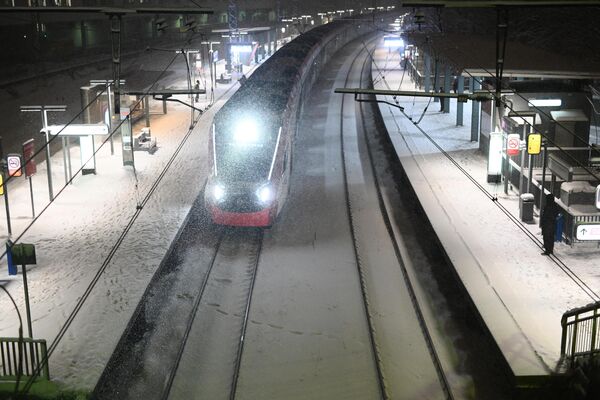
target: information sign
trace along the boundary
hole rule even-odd
[[[12,261],[17,265],[28,265],[37,264],[36,258],[35,245],[22,243],[12,245]]]
[[[35,153],[35,143],[33,138],[23,143],[23,156],[25,163],[25,174],[28,178],[33,175],[37,172],[37,169],[35,161],[33,158]]]
[[[510,156],[514,156],[519,154],[520,141],[520,137],[519,134],[509,134],[507,137],[507,154]]]
[[[595,224],[589,223],[576,224],[576,239],[582,241],[600,241],[600,223]]]
[[[20,155],[16,154],[8,154],[7,157],[7,162],[8,172],[9,176],[13,176],[18,177],[22,175],[21,166],[21,159]]]
[[[541,146],[542,138],[541,134],[532,133],[527,136],[527,150],[528,154],[533,155],[535,155],[540,154],[541,150]]]

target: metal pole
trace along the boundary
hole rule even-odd
[[[533,167],[533,155],[529,155],[528,166],[529,171],[527,186],[527,193],[531,193],[530,188],[531,183],[532,179]]]
[[[44,107],[42,110],[43,128],[44,129],[46,142],[45,143],[45,149],[47,168],[47,173],[49,193],[49,198],[52,202],[54,198],[53,191],[52,179],[51,162],[51,158],[49,141],[48,124],[47,111]]]
[[[545,174],[547,162],[547,143],[545,140],[543,145],[544,151],[543,158],[542,179],[540,191],[540,216],[541,216],[543,211],[543,207],[545,206],[544,201],[545,195],[544,191],[545,181]],[[539,223],[541,227],[541,218],[540,219]]]
[[[479,133],[480,127],[479,128],[480,118],[480,109],[481,105],[479,101],[472,100],[471,130],[471,142],[477,142],[479,137]],[[471,93],[474,93],[475,90],[481,89],[481,82],[474,77],[471,77],[470,82],[471,80]]]
[[[35,209],[33,192],[32,183],[32,178],[30,175],[28,178],[30,191],[31,201],[32,214],[32,218],[35,218]]]
[[[111,155],[114,155],[114,147],[112,131],[112,117],[113,119],[112,104],[111,85],[110,81],[107,81],[106,84],[107,88],[108,104],[108,123],[110,139],[110,143]]]
[[[71,157],[69,147],[69,137],[65,137],[66,142],[67,146],[67,157],[68,171],[69,175],[67,176],[69,177],[69,181],[72,185],[72,170]]]
[[[523,194],[523,186],[524,174],[525,154],[526,150],[524,149],[522,150],[521,151],[521,161],[520,170],[519,191],[519,195]],[[526,140],[526,137],[527,125],[525,122],[523,125],[523,139]]]
[[[8,235],[10,236],[12,235],[11,222],[9,203],[8,192],[8,187],[3,170],[1,173],[3,178],[2,180],[4,189],[4,194],[5,206],[7,223],[7,227]],[[2,162],[4,161],[2,158]]]
[[[504,194],[508,194],[508,185],[510,177],[509,171],[510,167],[510,157],[506,151],[504,152],[503,153],[503,162],[504,166],[503,171],[504,181],[503,188]],[[503,132],[503,137],[505,136]]]
[[[145,121],[146,127],[150,127],[150,115],[149,96],[145,96],[143,102],[144,100],[144,107]]]
[[[430,93],[431,89],[431,57],[428,52],[424,54],[425,60],[425,71],[423,71],[425,84],[425,91]]]
[[[464,104],[463,102],[457,101],[457,105],[456,124],[458,126],[463,126],[463,110]],[[463,94],[464,92],[464,77],[460,74],[457,79],[457,90],[458,94]]]
[[[62,138],[62,146],[63,160],[64,174],[65,180],[65,184],[68,184],[69,178],[68,180],[67,162],[67,158],[66,154],[67,154],[65,139],[67,138],[63,137]]]
[[[10,211],[9,204],[8,191],[8,187],[5,174],[6,165],[6,161],[4,159],[2,141],[2,137],[0,137],[0,162],[1,164],[0,173],[2,176],[2,185],[4,189],[4,196],[6,213],[8,234],[10,237],[12,233],[11,224]]]
[[[446,93],[450,93],[451,85],[451,69],[450,67],[447,63],[444,67],[444,82],[443,80],[444,88],[444,92]],[[449,113],[450,111],[450,100],[449,98],[441,99],[444,103],[444,113]]]
[[[32,324],[30,306],[28,290],[27,276],[27,272],[26,265],[24,264],[22,265],[23,277],[24,288],[25,300],[26,310],[27,322],[29,337],[33,339],[32,328]]]

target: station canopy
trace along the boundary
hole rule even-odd
[[[507,41],[503,76],[508,77],[513,76],[539,78],[600,79],[600,34],[600,8],[592,7],[523,7],[507,9]],[[439,57],[460,71],[466,71],[475,76],[489,76],[496,73],[496,36],[497,14],[495,9],[463,9],[424,9],[427,23],[422,26],[420,30],[413,27],[403,34],[410,42],[431,55]]]

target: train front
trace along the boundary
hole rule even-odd
[[[279,179],[274,179],[274,170],[278,169],[277,155],[281,132],[278,122],[264,113],[221,110],[215,117],[209,142],[210,164],[210,173],[205,192],[205,204],[215,224],[232,226],[265,227],[272,225],[278,211],[278,194],[281,183]]]

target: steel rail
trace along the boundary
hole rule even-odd
[[[212,255],[211,260],[200,286],[200,289],[195,297],[193,306],[190,312],[190,316],[187,322],[185,331],[179,347],[175,362],[169,373],[164,390],[161,396],[161,400],[167,400],[169,396],[171,389],[185,349],[189,335],[208,282],[211,273],[216,261],[224,236],[224,230],[221,228],[218,238],[213,255]]]
[[[349,191],[348,176],[344,146],[344,114],[345,96],[343,96],[341,101],[340,114],[340,148],[342,163],[342,170],[344,186],[344,193],[351,238],[352,238],[352,244],[362,296],[361,295],[367,318],[370,345],[374,358],[381,398],[387,400],[391,398],[387,391],[382,368],[382,358],[379,352],[375,334],[373,316],[371,315],[365,279],[360,256],[358,250],[358,242]],[[353,60],[346,77],[344,86],[346,86],[349,80],[355,64],[359,57],[365,51],[361,51]],[[369,60],[368,56],[365,60]]]
[[[252,296],[254,289],[260,256],[262,247],[264,232],[262,229],[257,229],[257,239],[255,259],[253,263],[251,281],[248,290],[248,295],[245,307],[240,337],[232,381],[229,398],[230,400],[234,400],[236,395],[238,382],[242,359],[249,316],[252,299]]]
[[[393,229],[389,211],[384,201],[379,177],[375,165],[372,145],[369,138],[365,115],[366,114],[365,107],[370,103],[371,107],[375,102],[364,101],[359,103],[360,116],[363,134],[367,149],[368,156],[381,214],[394,249],[411,302],[419,323],[420,328],[424,338],[442,388],[445,393],[448,400],[453,400],[454,396],[452,390],[436,349],[422,309],[402,255]],[[364,77],[365,72],[372,70],[366,66],[370,63],[366,62],[363,66],[361,73],[361,83],[366,81]],[[366,59],[371,62],[371,56]],[[374,97],[374,93],[369,95]]]

